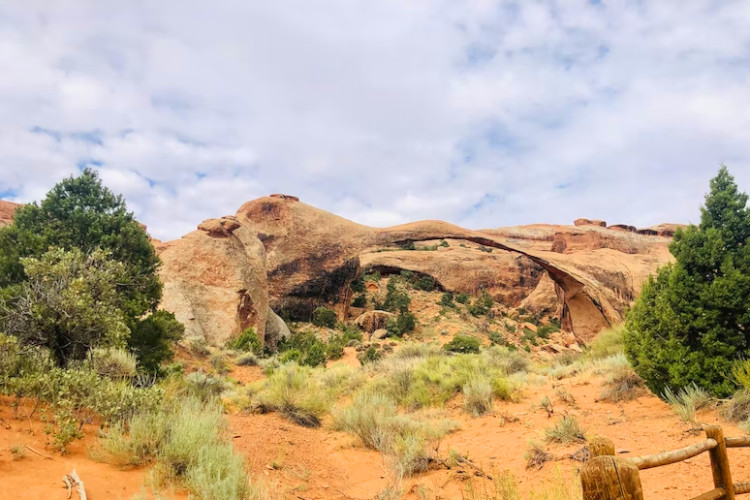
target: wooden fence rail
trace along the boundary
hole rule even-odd
[[[706,426],[706,439],[689,447],[648,456],[628,458],[614,456],[614,444],[606,438],[598,438],[589,442],[590,459],[582,469],[581,474],[584,500],[644,500],[639,471],[642,470],[681,462],[705,452],[709,453],[713,480],[715,488],[690,500],[734,500],[736,495],[750,493],[750,482],[733,483],[727,450],[729,448],[750,447],[750,436],[724,438],[721,426]]]

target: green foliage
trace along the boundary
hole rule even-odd
[[[353,292],[360,293],[364,293],[366,290],[365,284],[365,280],[363,276],[360,276],[350,283],[350,288]]]
[[[159,470],[166,480],[176,480],[183,484],[196,496],[208,500],[242,500],[248,498],[250,486],[242,457],[234,451],[223,435],[226,424],[218,404],[190,398],[184,398],[155,411],[138,413],[124,425],[113,427],[101,441],[101,458],[108,462],[122,466],[134,466],[155,460]]]
[[[321,327],[334,328],[337,321],[337,317],[335,311],[329,309],[323,306],[320,306],[313,311],[312,323],[317,326]]]
[[[481,251],[488,253],[492,253],[493,251],[493,249],[492,248],[481,245],[477,248]]]
[[[120,306],[121,298],[117,291],[117,283],[124,279],[124,265],[109,259],[109,254],[102,250],[95,250],[88,254],[76,249],[68,251],[54,249],[44,253],[39,259],[30,257],[21,259],[28,280],[19,285],[17,296],[7,300],[0,298],[0,317],[5,331],[19,338],[22,344],[49,348],[59,366],[63,366],[72,360],[82,360],[93,347],[124,347],[130,332]]]
[[[382,353],[373,346],[369,346],[362,354],[358,355],[358,359],[363,366],[368,364],[373,363],[381,359]]]
[[[108,349],[96,348],[91,353],[91,358],[94,370],[101,376],[106,376],[113,379],[125,379],[134,377],[136,374],[136,368],[137,362],[135,357],[128,352],[122,349]]]
[[[148,373],[157,373],[161,364],[172,360],[174,356],[173,345],[183,338],[185,328],[175,317],[173,313],[162,310],[157,310],[146,317],[132,322],[130,336],[128,340],[128,347],[136,355],[139,368]]]
[[[385,311],[398,312],[408,311],[411,299],[407,292],[400,286],[397,278],[393,277],[388,282],[387,287],[387,291],[385,300],[382,307]]]
[[[122,297],[122,308],[128,319],[135,319],[156,308],[161,297],[162,286],[157,275],[159,261],[145,231],[129,212],[122,197],[115,195],[103,185],[94,170],[85,169],[80,176],[67,178],[55,185],[42,202],[24,205],[15,214],[14,221],[10,228],[1,230],[0,245],[0,287],[24,281],[26,277],[20,266],[19,259],[25,257],[40,257],[51,247],[59,247],[67,250],[78,249],[87,254],[97,249],[109,251],[113,260],[124,263],[125,278],[117,282],[118,292]]]
[[[313,333],[309,331],[295,333],[286,339],[282,339],[279,345],[279,351],[283,362],[294,361],[301,365],[313,367],[324,364],[326,360],[326,345]]]
[[[389,318],[385,325],[389,335],[401,337],[405,333],[414,330],[417,321],[415,315],[407,310],[405,311],[400,311],[395,318]]]
[[[736,361],[733,367],[732,373],[739,386],[745,390],[750,390],[750,359],[743,359]]]
[[[433,277],[426,275],[422,275],[414,281],[414,287],[419,290],[426,291],[433,291],[437,287],[437,283]]]
[[[353,300],[351,304],[352,307],[357,307],[359,308],[366,307],[367,303],[367,298],[365,294],[361,293],[356,296]]]
[[[470,296],[466,293],[463,292],[456,294],[455,298],[456,302],[460,303],[461,304],[467,304],[470,300]]]
[[[251,352],[257,356],[263,355],[264,347],[262,342],[253,328],[249,327],[242,332],[239,336],[231,340],[227,343],[227,347],[236,351]]]
[[[479,297],[475,298],[471,305],[469,305],[467,311],[474,316],[488,315],[490,309],[493,305],[494,301],[491,296],[487,292],[483,292]]]
[[[376,283],[380,281],[381,277],[381,273],[377,270],[370,273],[364,274],[362,278],[364,282],[372,282]]]
[[[560,329],[559,324],[550,324],[548,325],[542,325],[538,326],[537,330],[537,334],[540,338],[547,339],[551,333],[558,332]]]
[[[262,413],[271,412],[277,412],[286,418],[300,425],[307,427],[320,427],[320,419],[328,410],[334,395],[330,386],[326,387],[314,376],[313,370],[309,367],[288,363],[277,369],[265,380],[252,390],[251,396],[253,409]]]
[[[511,348],[516,348],[506,340],[501,333],[493,331],[489,331],[488,337],[491,343],[495,345],[504,346]]]
[[[449,243],[445,240],[441,240],[441,241],[439,245],[441,247],[449,247]]]
[[[414,250],[416,249],[415,245],[413,241],[410,240],[405,242],[400,246],[401,249],[406,250]]]
[[[586,352],[593,359],[601,359],[624,352],[624,326],[617,327],[605,330],[599,333]]]
[[[441,298],[438,304],[444,307],[448,307],[452,308],[456,307],[456,306],[453,300],[453,294],[450,292],[444,292],[441,296]]]
[[[463,353],[479,353],[481,344],[478,338],[470,336],[458,334],[449,342],[442,347],[448,352]]]
[[[746,307],[750,300],[750,211],[747,207],[747,195],[740,192],[726,168],[722,167],[711,183],[699,225],[678,230],[670,247],[676,263],[664,267],[644,285],[642,293],[627,316],[625,339],[625,351],[633,366],[652,391],[660,393],[669,388],[684,388],[696,383],[718,397],[729,396],[737,387],[731,375],[733,362],[748,355],[750,347],[750,310]]]

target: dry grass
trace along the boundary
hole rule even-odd
[[[576,419],[572,416],[564,416],[551,428],[547,429],[545,432],[545,441],[566,444],[585,441],[585,432]]]
[[[646,392],[645,384],[640,376],[629,366],[616,366],[605,379],[599,400],[616,403],[635,399]]]
[[[663,399],[669,404],[680,419],[696,428],[697,424],[695,417],[696,411],[707,406],[712,400],[711,396],[704,390],[693,384],[680,389],[677,393],[668,388],[663,392]]]
[[[527,450],[524,455],[527,462],[526,468],[534,468],[541,469],[546,462],[554,459],[553,455],[547,452],[543,445],[533,440],[529,441]]]

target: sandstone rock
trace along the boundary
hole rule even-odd
[[[547,344],[543,346],[542,345],[542,349],[558,354],[563,352],[567,349],[566,348],[558,344]]]
[[[594,219],[594,220],[583,218],[579,218],[574,221],[574,226],[592,226],[607,227],[606,222],[602,220],[598,220]]]
[[[396,316],[392,313],[385,311],[373,310],[375,311],[368,311],[355,319],[355,323],[364,331],[369,333],[373,333],[377,330],[385,328],[388,319]]]
[[[615,224],[609,226],[609,229],[621,231],[632,232],[636,232],[636,228],[633,226],[622,224]]]
[[[16,210],[22,206],[16,203],[0,200],[0,227],[2,227],[11,224]]]
[[[640,291],[640,283],[658,267],[672,260],[666,238],[605,228],[600,225],[568,226],[539,225],[472,231],[440,221],[425,221],[382,229],[363,226],[298,201],[295,197],[277,195],[246,202],[234,216],[205,220],[199,230],[181,239],[158,246],[165,264],[161,274],[165,284],[164,309],[175,310],[191,332],[203,334],[212,344],[237,333],[245,325],[252,325],[264,334],[269,306],[298,320],[308,320],[313,310],[320,305],[335,306],[345,318],[351,297],[347,285],[362,273],[376,270],[386,274],[409,270],[434,277],[440,289],[473,293],[485,290],[506,307],[528,306],[531,311],[559,315],[563,329],[574,332],[583,341],[588,341],[602,329],[621,321],[624,309]],[[401,248],[412,241],[418,247],[435,247],[442,251],[411,251]],[[369,322],[366,329],[371,333],[385,324]],[[368,289],[377,287],[374,283],[367,283]],[[444,239],[449,247],[439,246]]]
[[[291,331],[282,318],[277,315],[270,307],[267,312],[267,317],[265,329],[265,344],[271,346],[277,346],[280,340],[285,339],[291,336]]]
[[[372,341],[377,340],[381,340],[386,338],[388,333],[386,329],[381,328],[372,332],[370,339]]]
[[[535,333],[537,333],[538,329],[536,325],[535,325],[531,323],[525,322],[521,324],[521,329],[527,329]]]
[[[570,332],[564,332],[562,336],[562,340],[564,344],[568,347],[569,347],[573,345],[578,345],[578,342],[574,334]]]

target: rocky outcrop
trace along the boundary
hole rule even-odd
[[[280,341],[291,336],[291,331],[282,318],[276,314],[270,307],[267,312],[267,318],[265,328],[265,344],[271,346],[277,346]]]
[[[12,223],[15,212],[21,205],[16,203],[0,200],[0,227],[8,225]]]
[[[270,344],[278,340],[277,331],[272,332],[269,308],[294,319],[309,320],[314,309],[320,305],[336,307],[343,317],[351,300],[350,283],[364,272],[376,270],[389,274],[407,270],[433,277],[440,289],[473,293],[486,291],[504,305],[559,315],[563,328],[585,341],[610,324],[621,321],[624,309],[639,291],[640,284],[654,269],[670,260],[667,237],[606,228],[599,221],[573,226],[538,225],[473,231],[439,221],[424,221],[383,229],[364,226],[300,202],[295,196],[273,195],[245,203],[235,215],[202,222],[198,230],[176,241],[162,244],[160,254],[164,262],[162,278],[165,283],[163,308],[174,311],[191,333],[203,336],[211,342],[220,342],[249,325],[254,325]],[[368,319],[366,329],[371,332],[385,325]]]
[[[602,220],[579,218],[574,221],[574,226],[590,226],[605,227],[607,226],[606,222]]]
[[[396,316],[392,313],[384,311],[375,310],[373,311],[369,311],[364,313],[355,319],[355,323],[365,332],[372,333],[378,330],[385,329],[388,320]]]

